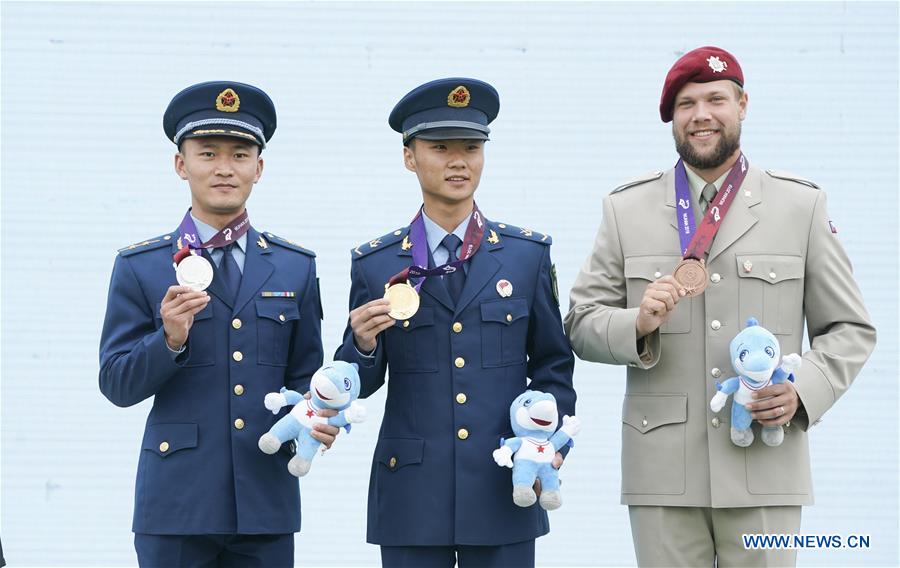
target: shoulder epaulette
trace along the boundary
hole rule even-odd
[[[642,175],[616,187],[611,193],[616,193],[641,184],[659,179],[664,174],[660,170]]]
[[[118,250],[119,255],[125,257],[135,254],[163,247],[171,244],[171,239],[173,238],[173,234],[166,234],[127,246]]]
[[[353,259],[361,258],[371,253],[385,248],[401,240],[408,231],[406,227],[393,231],[380,237],[363,243],[352,249],[351,255]]]
[[[311,257],[315,257],[317,255],[311,250],[306,248],[299,244],[269,232],[260,233],[265,236],[270,243],[276,244],[288,249],[296,251]]]
[[[495,225],[498,231],[501,235],[523,239],[548,245],[552,244],[552,239],[550,235],[529,229],[514,226],[503,223],[496,223]]]
[[[791,181],[802,184],[815,189],[821,189],[816,183],[788,172],[777,170],[766,169],[766,173],[772,177],[783,180]]]

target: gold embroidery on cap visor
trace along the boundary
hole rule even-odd
[[[218,95],[216,99],[216,109],[222,112],[238,112],[240,105],[240,99],[236,92],[230,88],[227,88]]]
[[[469,105],[471,97],[470,93],[465,86],[458,86],[449,93],[447,100],[448,106],[458,108],[466,107]]]

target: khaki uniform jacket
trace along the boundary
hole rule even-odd
[[[632,505],[735,507],[812,504],[807,432],[847,389],[875,347],[875,334],[844,250],[830,226],[825,193],[812,183],[792,176],[751,167],[713,242],[707,260],[710,282],[702,296],[681,299],[668,322],[644,339],[642,353],[637,352],[635,323],[644,289],[652,281],[671,272],[681,258],[675,206],[674,171],[651,174],[618,188],[603,200],[603,219],[592,251],[575,282],[564,324],[576,354],[584,360],[628,366],[622,421],[622,503]],[[735,446],[730,439],[731,398],[720,413],[710,411],[709,402],[716,391],[716,382],[736,375],[730,362],[729,343],[752,315],[777,336],[783,354],[801,351],[805,318],[811,345],[795,378],[802,408],[786,429],[783,445],[769,448],[760,439],[758,423],[754,422],[755,441],[748,449]]]

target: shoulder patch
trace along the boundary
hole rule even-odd
[[[820,189],[820,186],[813,182],[804,178],[795,175],[791,173],[779,170],[775,170],[767,169],[766,172],[771,177],[783,180],[792,181],[816,189]]]
[[[351,255],[354,260],[365,256],[376,251],[382,250],[393,244],[401,241],[408,232],[408,227],[402,227],[378,238],[373,239],[360,244],[351,250]]]
[[[526,228],[522,228],[502,223],[493,223],[497,230],[501,235],[523,239],[541,243],[547,245],[552,244],[552,239],[550,235]]]
[[[660,171],[654,171],[632,179],[623,184],[620,185],[614,189],[611,193],[616,193],[641,184],[659,179],[664,173]]]
[[[125,257],[135,254],[163,247],[171,244],[174,233],[163,235],[127,246],[118,250],[118,255]]]
[[[296,251],[311,257],[316,257],[316,254],[312,250],[308,249],[297,243],[269,232],[261,232],[265,237],[269,243],[276,244],[288,249]]]

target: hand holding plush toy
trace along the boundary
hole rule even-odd
[[[735,336],[730,345],[732,363],[738,375],[716,385],[718,391],[710,401],[710,407],[713,412],[719,412],[724,406],[729,394],[735,393],[732,406],[731,439],[734,444],[743,447],[750,446],[755,438],[751,426],[752,418],[745,405],[753,400],[752,393],[769,385],[782,383],[788,380],[794,382],[793,373],[800,368],[802,361],[801,356],[795,353],[784,356],[779,367],[780,345],[773,334],[758,324],[756,318],[750,318],[745,329]],[[781,426],[764,426],[761,433],[762,441],[769,446],[778,446],[783,442],[784,432]]]
[[[558,509],[562,503],[557,470],[551,465],[557,451],[567,444],[572,445],[571,440],[580,430],[580,422],[577,417],[564,416],[562,425],[557,432],[558,414],[555,398],[552,394],[529,390],[523,393],[512,402],[510,409],[510,417],[515,437],[508,440],[501,440],[501,447],[493,451],[493,458],[499,466],[512,468],[513,490],[513,500],[516,505],[528,508],[538,500],[533,488],[536,478],[541,480],[540,506],[547,510]]]
[[[350,424],[364,422],[367,410],[355,399],[359,396],[360,384],[357,365],[338,360],[315,371],[310,384],[310,399],[305,399],[301,394],[284,388],[278,393],[267,393],[264,402],[266,408],[276,414],[285,406],[294,405],[290,412],[273,425],[271,429],[260,437],[258,445],[265,454],[275,454],[285,442],[297,438],[297,453],[288,463],[289,472],[298,477],[304,476],[310,469],[312,460],[321,443],[310,435],[314,423],[325,423],[350,430]],[[317,415],[317,410],[332,409],[340,411],[336,416],[325,418]]]

